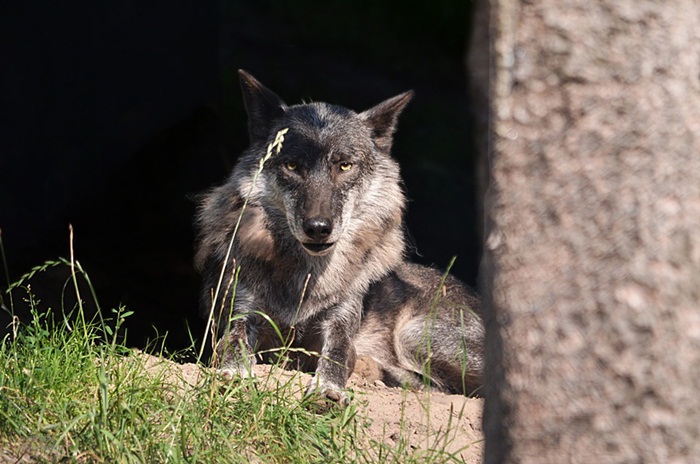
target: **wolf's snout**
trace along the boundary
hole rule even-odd
[[[304,232],[309,239],[316,241],[322,241],[327,239],[330,235],[333,229],[333,225],[330,218],[317,216],[315,217],[305,219],[303,223],[303,228]]]

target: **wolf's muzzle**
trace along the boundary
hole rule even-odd
[[[323,243],[319,244],[309,243],[302,243],[303,248],[311,255],[320,256],[324,255],[330,252],[335,243]]]
[[[305,235],[313,242],[321,242],[325,240],[330,236],[333,229],[333,225],[331,219],[326,217],[317,216],[315,217],[305,219],[302,224]]]
[[[304,220],[302,225],[304,233],[309,240],[308,242],[302,242],[302,246],[309,254],[319,256],[327,254],[335,244],[326,242],[333,230],[333,224],[330,218],[319,216],[315,216]]]

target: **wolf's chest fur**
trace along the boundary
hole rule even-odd
[[[240,257],[238,262],[241,268],[239,282],[246,293],[243,297],[253,299],[257,311],[263,311],[282,324],[293,325],[306,320],[346,299],[363,297],[371,283],[381,279],[403,259],[403,235],[400,223],[384,223],[384,230],[376,231],[348,232],[344,239],[337,242],[333,251],[327,256],[313,257],[298,249],[298,245],[274,237],[273,233],[265,229],[268,225],[255,220],[260,228],[255,235],[248,234],[238,239],[234,247],[234,255]],[[266,239],[260,238],[262,234],[269,235]],[[353,236],[358,236],[359,240],[353,240]]]

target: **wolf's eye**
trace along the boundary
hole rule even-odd
[[[290,171],[296,171],[298,167],[297,163],[291,162],[287,162],[285,165],[286,169]]]
[[[350,170],[353,166],[353,163],[349,162],[340,162],[339,165],[340,170],[346,172]]]

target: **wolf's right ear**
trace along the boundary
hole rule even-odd
[[[240,69],[239,72],[240,82],[245,108],[248,115],[248,129],[251,145],[256,145],[265,143],[270,135],[274,120],[282,116],[287,107],[283,100],[244,70]]]

